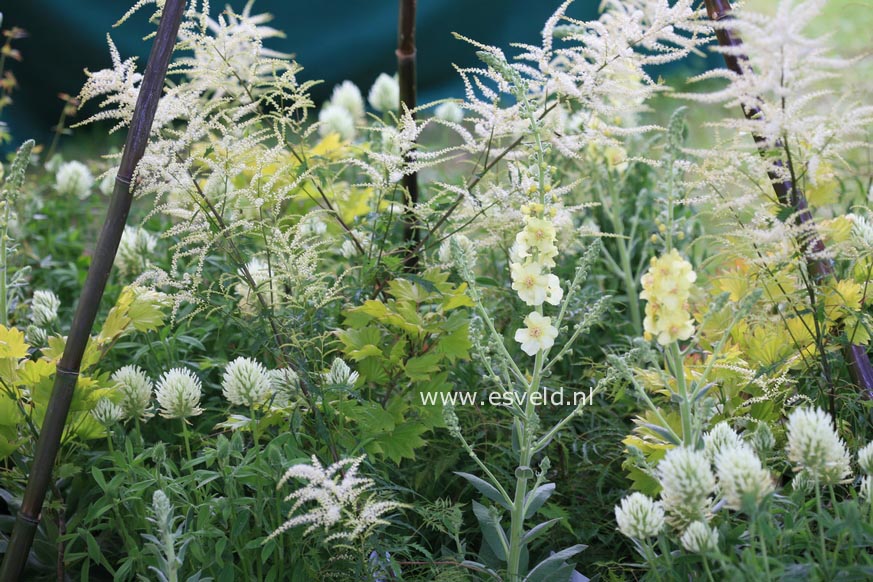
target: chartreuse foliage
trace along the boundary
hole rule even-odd
[[[384,299],[372,299],[345,311],[345,328],[337,333],[344,353],[354,364],[361,377],[356,385],[357,397],[342,401],[337,407],[340,414],[354,423],[354,430],[346,436],[350,439],[359,439],[368,454],[381,455],[398,463],[404,458],[414,458],[414,450],[426,444],[423,435],[434,428],[443,425],[440,395],[453,390],[446,366],[467,358],[470,347],[468,307],[473,305],[466,293],[466,284],[454,285],[448,281],[448,274],[433,267],[418,276],[392,279],[384,289]],[[424,404],[423,394],[434,394],[435,404]]]

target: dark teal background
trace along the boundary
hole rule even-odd
[[[14,25],[27,29],[31,36],[17,44],[25,60],[12,66],[20,84],[13,106],[4,111],[4,118],[11,126],[16,143],[31,136],[45,142],[63,107],[57,96],[61,91],[76,95],[84,80],[83,69],[97,70],[109,66],[110,60],[105,38],[108,31],[124,57],[139,55],[142,69],[151,43],[141,40],[152,28],[147,22],[148,9],[117,29],[111,27],[134,0],[0,0],[4,29]],[[317,101],[326,98],[334,84],[350,78],[360,86],[364,94],[379,73],[394,71],[398,1],[394,0],[256,0],[253,13],[270,12],[275,16],[272,26],[284,31],[288,37],[267,42],[268,47],[294,54],[305,69],[302,77],[326,81],[313,92]],[[451,37],[451,31],[506,49],[510,42],[539,43],[539,34],[545,21],[559,5],[561,0],[418,0],[418,43],[419,85],[422,100],[462,95],[462,87],[451,63],[467,66],[476,62],[472,47]],[[571,8],[570,15],[582,18],[596,17],[598,0],[578,0]],[[227,4],[240,11],[246,0],[212,1],[213,16]]]

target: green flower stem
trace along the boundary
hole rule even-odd
[[[659,582],[663,580],[657,568],[657,558],[651,545],[646,541],[640,543],[644,550],[644,555],[646,560],[650,566],[650,571],[655,575],[655,579]]]
[[[677,342],[675,341],[670,344],[667,355],[668,364],[676,379],[677,383],[678,392],[680,399],[680,410],[682,429],[682,442],[687,446],[693,447],[695,443],[691,414],[691,402],[688,393],[682,356]]]
[[[821,485],[816,477],[815,488],[817,515],[817,527],[819,536],[821,556],[819,562],[823,567],[826,562],[827,553],[826,546],[826,541],[824,533],[824,529],[822,525],[823,507],[821,495]]]

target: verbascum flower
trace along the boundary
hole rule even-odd
[[[738,434],[725,422],[720,422],[707,433],[703,435],[704,443],[704,452],[710,463],[714,464],[719,454],[724,450],[739,446],[742,442]]]
[[[115,263],[121,273],[125,275],[136,275],[146,270],[149,266],[157,244],[157,238],[146,230],[140,227],[126,225],[119,245]]]
[[[542,273],[542,266],[537,263],[530,262],[524,264],[514,263],[510,265],[510,272],[512,280],[512,289],[518,292],[519,296],[527,305],[534,306],[539,306],[545,301],[549,291],[549,285],[550,281],[548,273]]]
[[[33,324],[39,327],[48,327],[56,321],[58,317],[58,310],[60,306],[60,301],[56,295],[50,290],[35,290],[31,304],[32,320]]]
[[[115,382],[116,388],[121,394],[121,398],[119,404],[123,410],[125,419],[136,418],[145,421],[153,416],[150,411],[152,394],[154,389],[152,381],[142,369],[134,365],[129,365],[121,368],[112,374],[111,379]]]
[[[202,393],[201,381],[194,373],[184,368],[174,368],[162,375],[158,382],[156,389],[156,396],[160,409],[161,416],[168,419],[185,419],[202,414],[203,410],[200,406],[200,400]]]
[[[251,407],[262,403],[269,397],[271,386],[267,370],[258,362],[250,358],[238,357],[227,365],[222,380],[222,386],[223,394],[230,403],[239,406]]]
[[[525,221],[525,227],[516,237],[516,246],[515,253],[518,260],[516,262],[529,257],[546,268],[551,268],[555,266],[554,258],[558,255],[558,250],[555,244],[557,234],[554,225],[551,221],[534,216],[526,216]]]
[[[797,408],[789,416],[787,424],[787,448],[788,458],[795,466],[796,470],[804,469],[813,480],[821,484],[835,484],[843,481],[851,475],[850,457],[845,444],[835,431],[831,416],[819,408]]]
[[[694,332],[693,322],[689,312],[688,300],[692,285],[696,280],[696,275],[690,263],[681,257],[674,249],[661,257],[652,259],[649,271],[642,278],[642,290],[640,298],[647,301],[645,313],[644,327],[647,337],[655,337],[660,345],[668,345],[676,340],[688,340]]]
[[[744,502],[753,504],[757,507],[764,498],[774,490],[773,482],[770,474],[762,465],[760,460],[750,446],[742,442],[739,445],[721,450],[716,459],[717,470],[720,491],[727,507],[736,510],[744,509]]]
[[[347,80],[334,87],[330,101],[332,104],[340,106],[350,113],[353,119],[357,120],[364,117],[365,109],[363,98],[360,89],[351,81]]]
[[[319,113],[319,134],[325,136],[336,133],[345,141],[353,141],[356,135],[355,119],[350,112],[341,106],[327,101],[322,107]]]
[[[706,523],[702,521],[695,521],[688,525],[680,538],[680,542],[686,551],[697,554],[705,554],[713,552],[717,550],[719,538],[717,530],[711,527]]]
[[[435,118],[452,123],[460,123],[464,117],[464,111],[456,102],[446,102],[437,106],[434,112]]]
[[[693,521],[708,520],[712,503],[711,496],[715,488],[715,479],[710,467],[710,464],[703,452],[684,447],[678,447],[668,451],[657,467],[658,477],[662,488],[661,497],[671,525],[681,530]]]
[[[370,90],[368,96],[368,101],[372,108],[379,112],[399,111],[399,85],[396,77],[382,73],[377,78]]]
[[[858,463],[862,470],[867,475],[873,475],[873,441],[859,450],[857,454]]]
[[[82,200],[86,199],[91,193],[91,189],[94,183],[94,179],[92,174],[86,165],[77,161],[70,161],[60,165],[56,174],[56,178],[55,187],[59,194],[72,195]]]
[[[109,398],[103,397],[96,404],[91,413],[95,420],[105,427],[110,426],[120,421],[124,418],[124,413],[121,407],[111,401]]]
[[[636,492],[622,499],[620,505],[615,506],[615,517],[620,532],[631,539],[644,540],[657,536],[663,528],[665,517],[664,509],[662,504],[639,492]]]
[[[326,383],[336,386],[354,386],[359,377],[358,372],[352,370],[344,360],[340,358],[335,358],[331,366],[330,370],[325,376]]]
[[[517,330],[515,334],[515,340],[521,344],[521,349],[530,356],[535,356],[538,352],[550,349],[554,345],[554,341],[558,334],[558,330],[551,324],[551,318],[543,316],[537,312],[531,312],[524,320],[525,327]]]

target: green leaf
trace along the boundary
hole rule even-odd
[[[555,483],[546,483],[526,495],[525,500],[526,506],[525,519],[529,518],[535,514],[545,503],[555,490]]]
[[[427,380],[431,375],[439,370],[439,363],[442,358],[440,354],[431,353],[420,356],[411,358],[405,363],[404,370],[411,381],[420,381]]]
[[[423,426],[416,422],[408,422],[401,425],[396,426],[394,430],[375,439],[375,443],[378,447],[380,452],[395,463],[399,464],[402,459],[415,459],[414,450],[427,444],[425,440],[421,438],[422,433],[427,432],[428,428]]]
[[[499,504],[507,510],[511,510],[511,506],[495,487],[482,479],[471,474],[463,472],[455,472],[453,473],[465,479],[478,491],[487,498]]]
[[[465,324],[452,332],[443,336],[439,339],[435,349],[437,353],[444,354],[452,363],[458,359],[466,359],[472,346],[469,337],[469,322]]]
[[[524,582],[557,582],[563,580],[568,582],[573,570],[573,565],[568,565],[565,561],[584,550],[587,546],[578,544],[564,550],[557,552],[546,558],[530,571],[528,575],[524,578]]]
[[[474,513],[478,521],[485,540],[489,547],[500,560],[506,561],[507,557],[506,550],[509,544],[506,534],[499,522],[499,519],[485,506],[473,500],[472,504]]]
[[[531,542],[541,535],[547,532],[552,526],[561,521],[561,518],[554,518],[552,519],[537,525],[524,533],[522,541],[526,544]]]

